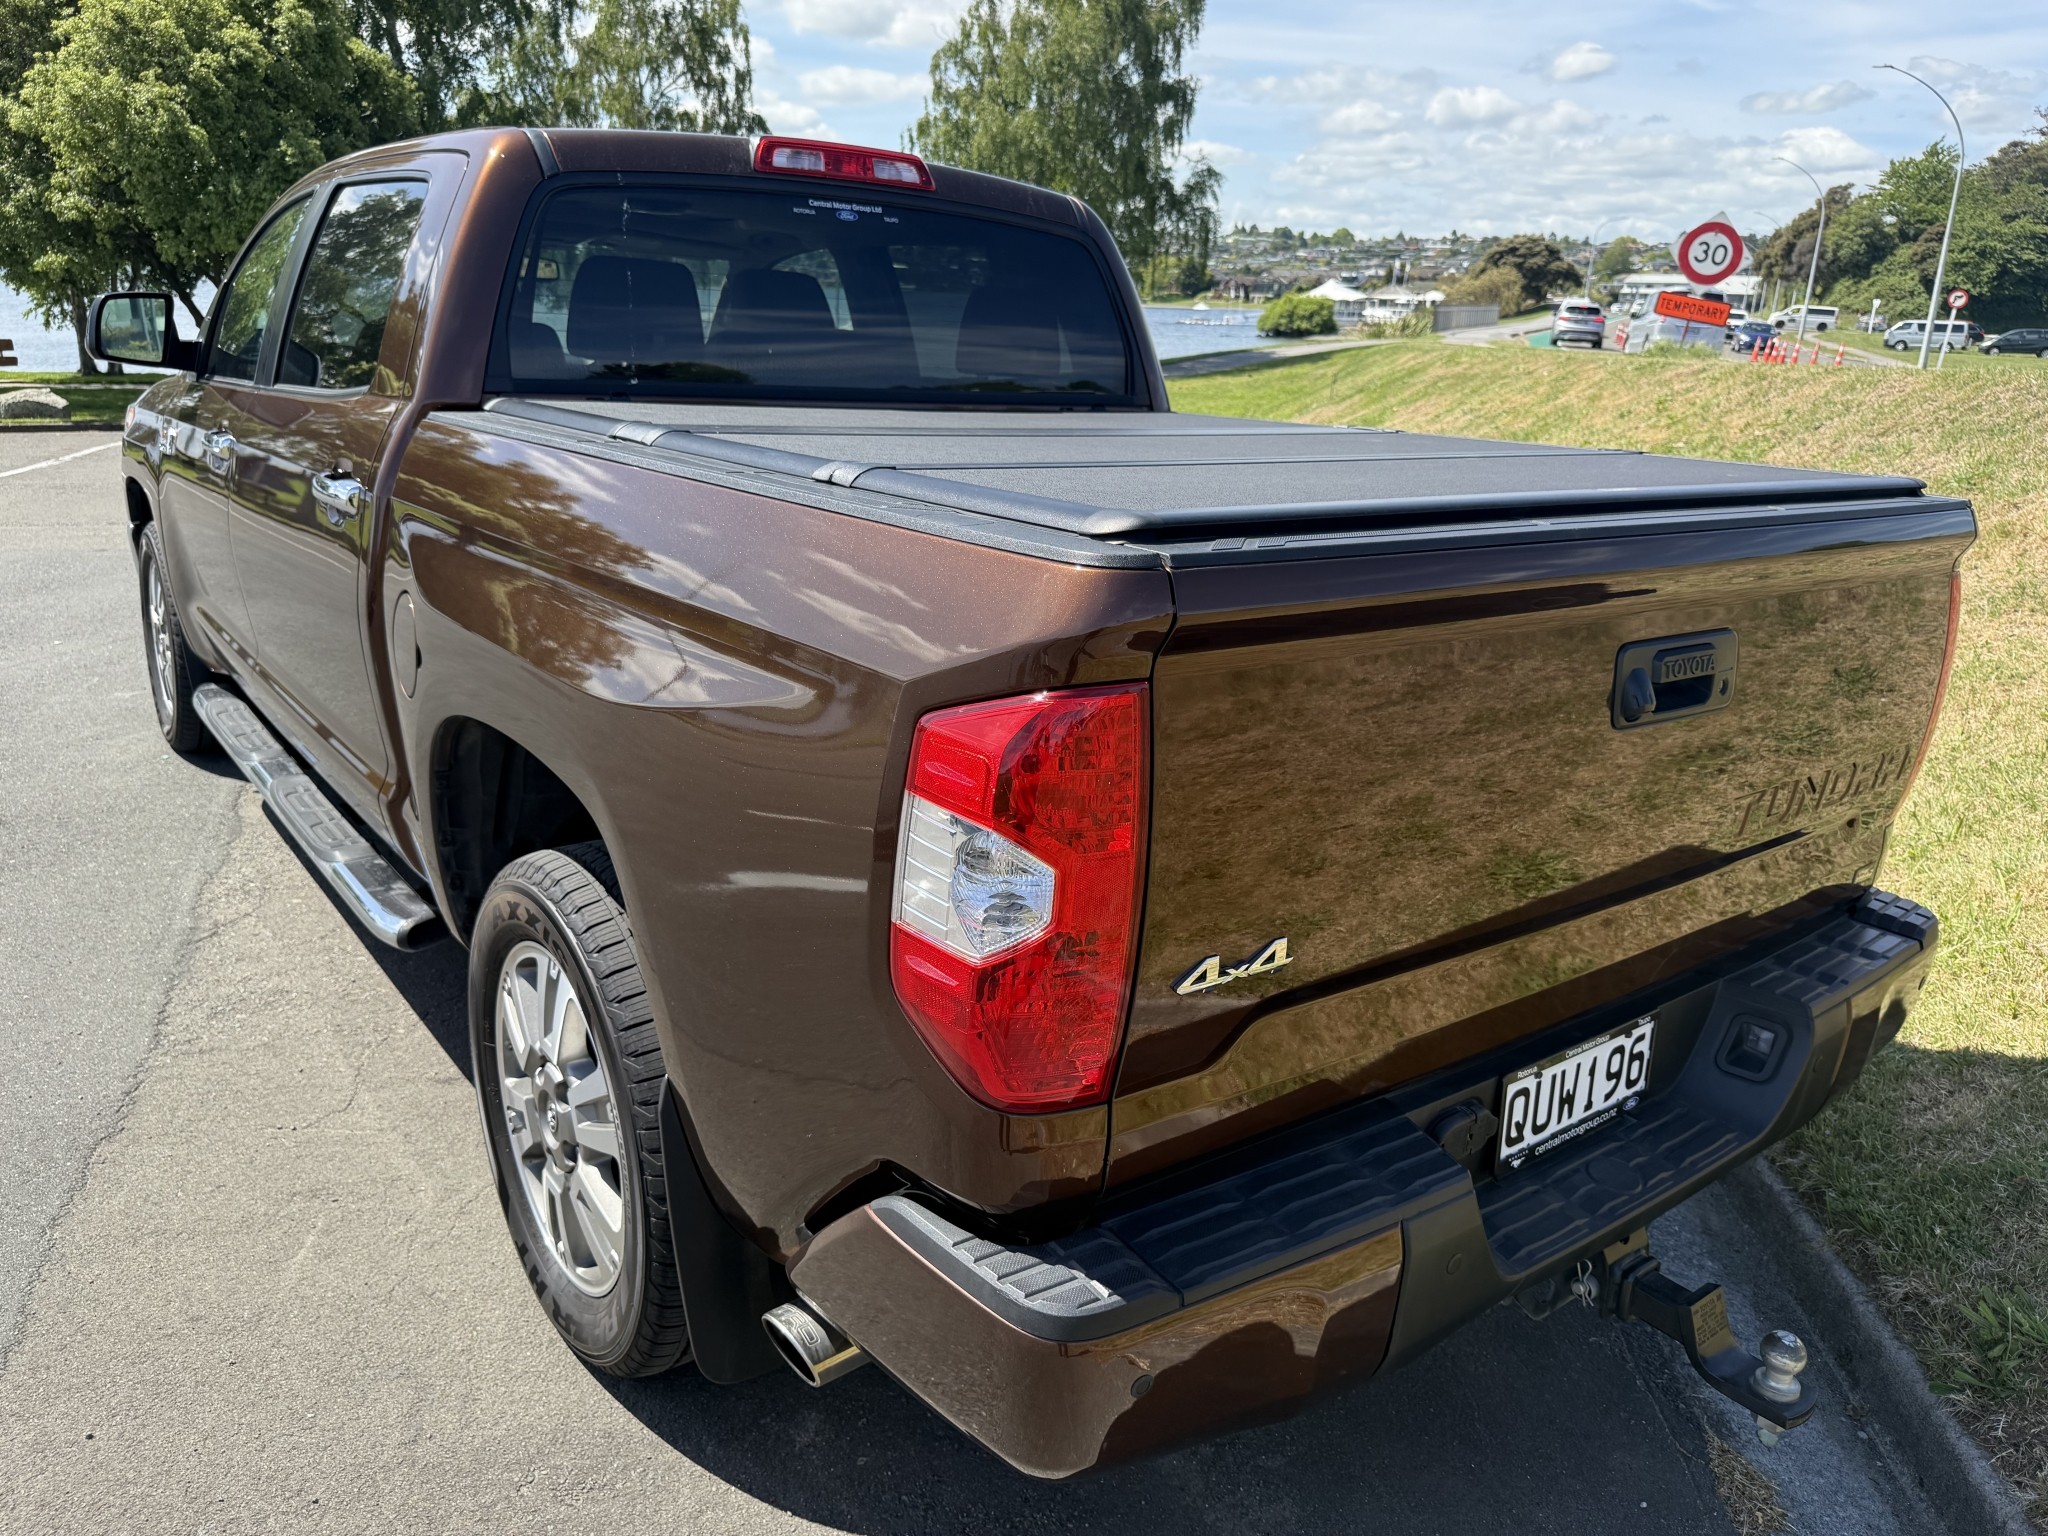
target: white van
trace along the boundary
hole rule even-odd
[[[1800,329],[1800,318],[1803,312],[1805,318],[1804,331],[1810,333],[1829,330],[1839,324],[1839,308],[1815,305],[1795,305],[1777,311],[1770,316],[1770,322],[1779,330]]]
[[[1933,338],[1929,347],[1941,350],[1966,350],[1982,337],[1981,329],[1972,322],[1953,320],[1939,320],[1934,323]],[[1918,350],[1927,331],[1927,322],[1923,320],[1908,320],[1893,326],[1884,333],[1883,343],[1886,348],[1899,351]]]

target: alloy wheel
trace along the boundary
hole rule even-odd
[[[175,674],[167,597],[156,559],[150,558],[145,561],[146,610],[150,644],[149,655],[154,701],[161,720],[170,722],[175,711]]]
[[[496,1061],[515,1179],[558,1264],[578,1289],[594,1297],[607,1293],[618,1279],[624,1258],[627,1205],[623,1145],[612,1089],[571,974],[542,946],[528,940],[513,947],[501,965],[497,1001]]]

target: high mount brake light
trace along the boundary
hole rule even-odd
[[[1015,1112],[1045,1112],[1101,1102],[1109,1094],[1130,988],[1147,820],[1148,688],[1143,683],[1006,698],[927,714],[916,726],[899,842],[891,946],[892,982],[906,1014],[941,1063],[970,1094],[993,1107]]]
[[[764,137],[755,144],[754,167],[758,171],[846,180],[902,188],[934,190],[934,180],[919,157],[903,153],[799,139]]]

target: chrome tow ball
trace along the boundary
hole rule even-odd
[[[1761,1361],[1752,1374],[1752,1387],[1758,1394],[1774,1403],[1788,1406],[1797,1404],[1804,1392],[1797,1378],[1809,1364],[1809,1353],[1805,1344],[1797,1335],[1785,1330],[1774,1330],[1764,1336],[1759,1349]],[[1767,1447],[1775,1447],[1786,1430],[1761,1414],[1756,1414],[1759,1440]]]
[[[1774,1447],[1785,1433],[1805,1423],[1819,1403],[1815,1385],[1800,1379],[1811,1359],[1806,1344],[1792,1333],[1777,1329],[1765,1335],[1755,1355],[1739,1344],[1728,1319],[1725,1294],[1718,1283],[1689,1288],[1661,1272],[1661,1262],[1648,1252],[1646,1229],[1607,1249],[1590,1271],[1599,1283],[1599,1311],[1618,1320],[1642,1322],[1680,1343],[1701,1379],[1754,1416],[1762,1444]]]

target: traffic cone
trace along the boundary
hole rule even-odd
[[[1838,344],[1838,351],[1834,366],[1839,367],[1843,366],[1844,360],[1845,344]]]

